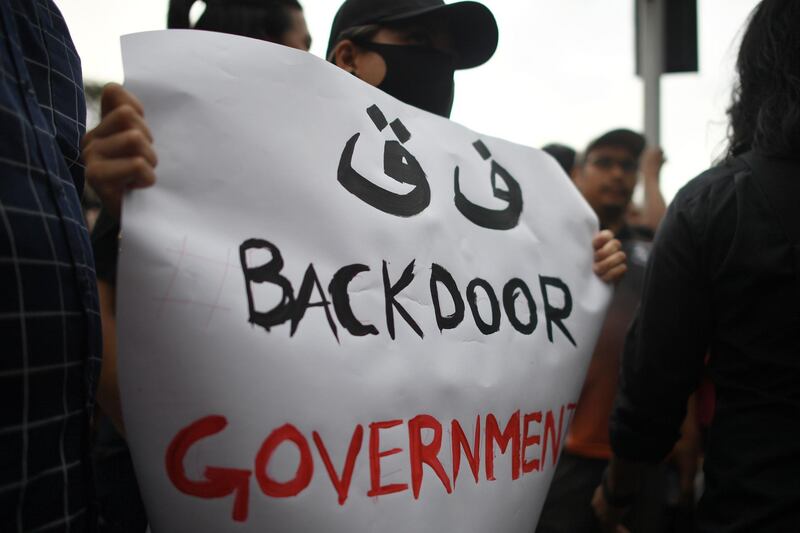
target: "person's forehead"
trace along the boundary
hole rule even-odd
[[[433,36],[450,36],[451,32],[450,26],[446,19],[439,17],[426,17],[421,18],[382,24],[382,26],[391,29],[402,32],[423,32]]]
[[[627,147],[620,145],[612,145],[602,145],[592,148],[587,154],[587,160],[601,156],[609,156],[621,159],[636,159],[636,155]]]
[[[400,23],[395,23],[380,25],[381,30],[377,34],[384,37],[389,37],[391,41],[395,41],[399,44],[415,44],[423,37],[422,41],[430,42],[434,47],[444,51],[453,52],[453,39],[449,28],[446,24],[433,22],[428,20],[420,20],[416,21],[407,21]]]

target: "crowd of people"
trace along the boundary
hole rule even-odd
[[[684,187],[668,208],[658,188],[664,152],[635,131],[617,128],[601,135],[579,152],[561,144],[545,146],[597,215],[602,229],[593,241],[595,275],[616,286],[536,532],[657,531],[751,532],[800,530],[800,489],[793,479],[800,471],[800,441],[791,428],[800,411],[800,221],[796,207],[800,194],[800,4],[794,0],[762,0],[747,23],[737,64],[738,78],[730,110],[730,147],[724,159]],[[110,84],[102,93],[100,124],[87,133],[80,63],[65,22],[52,0],[0,0],[0,129],[0,267],[5,275],[0,282],[0,531],[77,531],[144,532],[148,523],[127,449],[118,388],[115,301],[116,267],[123,193],[157,184],[158,143],[153,140],[142,104],[120,85]],[[454,71],[486,64],[496,51],[499,33],[492,11],[480,3],[433,0],[345,0],[332,23],[326,60],[405,103],[449,118],[455,90]],[[246,36],[308,51],[312,40],[297,0],[208,0],[206,10],[193,26],[188,15],[195,0],[172,0],[168,16],[168,28],[194,28]],[[90,236],[80,205],[87,183],[100,210]],[[631,202],[635,186],[643,183],[645,203],[639,208]]]

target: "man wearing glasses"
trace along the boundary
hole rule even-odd
[[[645,146],[645,138],[632,130],[618,129],[606,133],[590,143],[574,172],[574,183],[599,217],[602,229],[611,229],[615,234],[625,227],[625,214],[630,203],[637,180],[640,160]],[[650,239],[652,234],[645,238]]]
[[[597,214],[602,228],[611,230],[621,242],[628,259],[628,273],[618,285],[595,349],[567,437],[566,444],[541,515],[537,533],[569,532],[576,533],[600,531],[590,505],[594,490],[599,483],[611,453],[609,442],[609,420],[616,390],[619,360],[625,336],[641,297],[644,273],[653,234],[648,228],[626,224],[626,216],[637,181],[645,143],[643,135],[630,130],[618,129],[606,133],[590,143],[575,165],[572,174],[575,185]],[[652,490],[643,491],[628,522],[633,531],[658,531],[659,518],[664,511],[663,478],[658,472],[653,472]]]

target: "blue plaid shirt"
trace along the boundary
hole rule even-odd
[[[80,200],[84,182],[79,145],[85,130],[85,108],[80,62],[61,14],[51,0],[0,0],[0,532],[93,530],[91,472],[88,465],[89,427],[93,398],[100,367],[101,341],[96,284],[90,243],[82,215]]]

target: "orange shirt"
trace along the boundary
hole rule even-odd
[[[576,455],[592,458],[608,459],[611,454],[609,439],[609,420],[616,394],[619,369],[619,358],[623,348],[626,334],[638,306],[641,294],[645,267],[650,248],[649,242],[635,238],[624,238],[632,235],[626,227],[618,236],[622,242],[623,249],[628,257],[628,271],[617,287],[600,334],[573,417],[565,445],[566,450]]]

